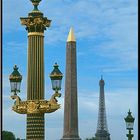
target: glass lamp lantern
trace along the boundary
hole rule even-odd
[[[52,89],[56,91],[56,92],[60,90],[61,90],[61,83],[63,75],[59,69],[58,70],[59,65],[58,67],[57,63],[55,63],[53,71],[51,72],[50,77],[52,84]]]
[[[22,76],[18,71],[18,67],[15,65],[13,69],[14,69],[14,70],[9,77],[11,88],[11,92],[14,92],[15,96],[17,92],[20,92],[20,86],[21,84]]]
[[[133,127],[135,118],[133,118],[133,116],[131,114],[130,109],[126,118],[124,118],[126,123],[126,129],[131,130],[133,130]]]

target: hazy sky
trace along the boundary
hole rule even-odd
[[[96,132],[98,116],[99,88],[99,83],[100,77],[102,74],[105,81],[105,90],[106,110],[108,127],[112,140],[125,140],[127,131],[126,130],[124,119],[127,115],[129,108],[135,118],[134,127],[134,140],[138,140],[138,133],[137,129],[138,125],[137,111],[138,99],[138,87],[137,83],[138,79],[138,67],[137,65],[138,61],[137,50],[138,52],[137,35],[137,0],[57,0],[43,0],[40,4],[39,8],[51,21],[51,27],[45,31],[45,44],[44,48],[45,58],[45,95],[46,99],[50,98],[53,92],[51,89],[51,82],[49,78],[49,74],[53,69],[52,65],[56,62],[60,65],[60,69],[64,75],[62,87],[62,97],[58,99],[61,104],[61,109],[51,114],[45,114],[45,140],[59,140],[63,135],[63,123],[64,101],[64,89],[66,58],[66,42],[68,33],[71,26],[73,27],[77,43],[77,60],[78,90],[79,134],[82,139],[85,140],[85,138],[94,136]],[[27,31],[25,30],[25,26],[20,25],[20,17],[27,17],[28,13],[34,8],[29,0],[3,0],[3,81],[3,129],[15,133],[16,137],[25,138],[26,136],[26,115],[21,115],[11,111],[12,106],[14,102],[10,97],[10,89],[9,76],[13,70],[13,67],[16,63],[19,68],[20,73],[24,76],[21,85],[21,91],[20,95],[21,99],[26,100],[27,56]]]

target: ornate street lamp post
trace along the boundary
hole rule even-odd
[[[62,94],[57,92],[60,90],[61,90],[61,83],[63,76],[63,75],[59,69],[58,68],[59,66],[55,62],[54,68],[50,75],[50,78],[52,82],[52,88],[55,92],[52,96],[50,100],[49,101],[45,100],[33,100],[21,101],[20,97],[16,94],[19,92],[20,92],[20,86],[22,78],[22,75],[19,73],[18,68],[15,64],[14,68],[14,70],[9,77],[11,88],[11,93],[13,93],[15,94],[11,96],[12,99],[16,99],[15,103],[12,108],[15,112],[22,114],[42,113],[50,113],[55,111],[60,108],[60,104],[57,104],[57,100],[56,97],[60,97],[61,95]],[[33,106],[30,106],[31,105]]]
[[[56,97],[60,97],[61,94],[57,92],[61,89],[61,86],[62,74],[60,71],[57,64],[54,65],[54,69],[50,75],[50,76],[52,83],[53,89],[55,92],[52,96],[50,100],[48,101],[44,99],[44,78],[44,31],[49,27],[50,27],[51,20],[50,20],[46,17],[44,17],[44,15],[38,8],[38,6],[41,0],[30,0],[32,3],[34,7],[32,11],[28,13],[28,17],[21,17],[20,20],[22,25],[24,25],[28,35],[28,58],[27,85],[27,100],[23,102],[17,94],[20,90],[20,85],[22,78],[23,77],[19,74],[18,69],[15,65],[14,70],[14,72],[10,75],[9,79],[11,84],[11,92],[15,93],[11,97],[11,98],[16,100],[12,108],[15,112],[22,114],[27,114],[26,131],[26,140],[44,140],[45,138],[45,118],[44,114],[53,112],[60,108],[60,104],[57,103],[57,101]]]
[[[130,108],[128,114],[126,118],[124,118],[126,123],[126,129],[130,130],[128,131],[130,132],[126,135],[128,138],[128,140],[132,140],[133,136],[134,136],[131,132],[132,129],[133,131],[133,127],[135,118],[134,119],[132,115],[131,115]]]
[[[57,101],[56,97],[60,97],[61,95],[62,94],[57,92],[60,90],[61,90],[61,83],[63,76],[63,75],[59,69],[57,68],[59,67],[56,62],[53,70],[50,75],[50,76],[52,83],[52,88],[55,92],[52,96],[50,100],[49,101],[45,100],[32,100],[22,101],[18,95],[17,94],[19,91],[20,93],[20,86],[22,78],[22,75],[19,73],[18,68],[15,64],[14,68],[14,70],[9,77],[11,88],[11,92],[15,94],[11,96],[11,98],[16,100],[12,108],[14,111],[20,114],[39,114],[50,113],[55,111],[60,108],[60,104],[57,104],[58,101]],[[35,138],[31,138],[32,140]],[[38,139],[41,140],[42,138]]]

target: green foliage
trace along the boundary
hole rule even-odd
[[[2,139],[5,140],[16,140],[15,136],[12,132],[6,131],[2,131]]]

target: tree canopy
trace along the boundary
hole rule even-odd
[[[2,139],[5,140],[16,140],[15,136],[12,132],[6,131],[2,131]]]

